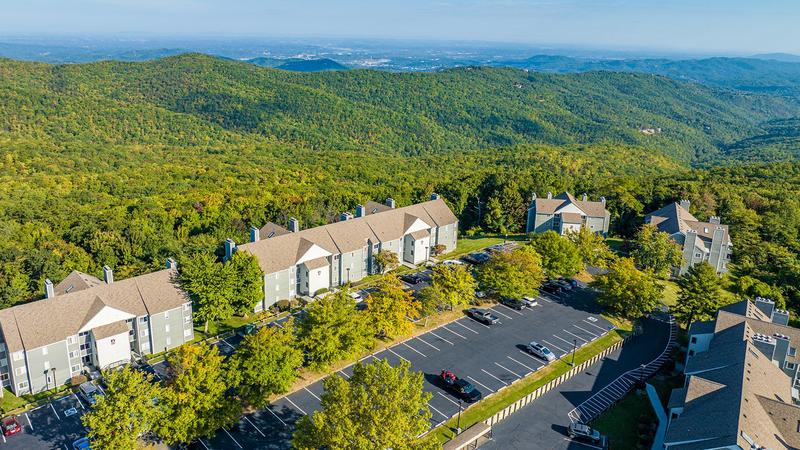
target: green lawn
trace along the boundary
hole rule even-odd
[[[12,392],[7,389],[3,389],[3,396],[0,400],[0,413],[4,414],[8,412],[21,407],[25,405],[27,402],[25,399],[15,396]]]
[[[647,427],[640,432],[639,425],[656,423],[657,419],[646,393],[633,390],[611,409],[602,415],[590,425],[608,437],[614,449],[631,450],[639,449],[640,433],[652,439]]]
[[[461,428],[465,429],[481,421],[485,420],[506,407],[570,370],[571,366],[566,362],[557,360],[530,376],[519,381],[505,389],[466,409],[461,416]],[[577,351],[575,355],[575,364],[577,365],[589,359],[604,349],[623,339],[623,335],[628,332],[623,330],[614,330],[614,331]],[[454,431],[457,426],[456,419],[451,419],[430,433],[427,438],[444,443],[454,437]]]
[[[501,244],[507,241],[519,241],[526,240],[527,236],[523,234],[511,234],[506,236],[498,235],[484,235],[472,237],[459,237],[456,250],[450,253],[443,255],[442,259],[454,259],[469,253],[483,249],[497,244]]]
[[[664,286],[664,290],[663,303],[670,307],[674,306],[677,302],[678,294],[678,287],[676,283],[672,281],[665,281],[667,280],[659,282]]]
[[[615,252],[623,256],[622,248],[624,243],[624,238],[612,237],[608,237],[606,240],[607,245]]]

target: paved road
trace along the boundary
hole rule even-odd
[[[593,312],[570,305],[584,305],[592,293],[586,290],[574,293],[576,299],[563,302],[551,297],[541,297],[539,306],[518,312],[499,304],[491,309],[501,320],[500,324],[489,327],[465,317],[425,334],[372,355],[363,360],[386,359],[394,366],[402,359],[410,361],[413,368],[425,374],[425,390],[434,394],[429,403],[432,413],[431,426],[436,426],[458,413],[458,400],[440,387],[437,378],[441,369],[448,369],[469,380],[485,394],[491,393],[543,367],[545,363],[523,351],[525,344],[532,340],[545,344],[559,357],[567,355],[575,341],[580,347],[609,331],[612,325]],[[273,402],[267,409],[244,416],[231,430],[222,430],[211,439],[203,439],[198,444],[200,449],[288,449],[294,423],[301,417],[318,409],[324,389],[321,381]],[[352,366],[339,372],[340,376],[349,377],[352,372]]]
[[[572,441],[567,437],[566,428],[569,423],[567,413],[595,392],[611,382],[623,373],[655,358],[659,355],[668,341],[670,327],[665,323],[649,319],[645,324],[645,334],[632,339],[621,349],[564,383],[558,388],[548,393],[493,427],[493,440],[481,447],[482,450],[529,449],[535,448],[559,450],[566,449],[588,449],[596,447],[583,443]]]

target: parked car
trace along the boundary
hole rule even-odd
[[[552,294],[557,295],[563,292],[563,289],[559,286],[548,282],[542,285],[541,290],[548,293]]]
[[[531,341],[526,348],[528,352],[538,357],[543,359],[548,362],[553,361],[556,359],[555,355],[545,346],[534,341]]]
[[[97,402],[97,398],[104,396],[100,390],[97,386],[90,382],[85,382],[79,385],[79,394],[83,397],[85,401],[91,405],[93,405]]]
[[[492,325],[499,322],[499,318],[495,316],[488,311],[484,309],[476,308],[469,308],[466,312],[467,315],[478,321],[488,325]]]
[[[485,298],[486,297],[486,293],[482,291],[478,290],[476,290],[475,293],[475,297],[479,299]]]
[[[578,286],[578,281],[573,278],[567,278],[561,277],[559,280],[563,281],[568,283],[574,288]]]
[[[357,302],[361,301],[362,299],[362,297],[360,291],[352,291],[354,292],[349,292],[348,295],[350,297]]]
[[[255,324],[249,323],[239,328],[238,332],[241,336],[245,336],[253,334],[257,332],[258,328]]]
[[[423,279],[420,275],[416,274],[406,274],[408,275],[403,275],[399,278],[403,281],[409,284],[415,285],[418,284],[423,281]]]
[[[447,389],[466,402],[471,403],[480,400],[482,397],[482,393],[475,388],[472,384],[462,378],[458,378],[455,374],[447,370],[442,370],[440,374],[440,379]]]
[[[2,419],[2,429],[4,437],[9,437],[22,431],[22,428],[16,416],[12,416]]]
[[[461,259],[465,261],[475,265],[479,265],[486,262],[490,259],[490,255],[485,252],[476,252],[466,255]]]
[[[606,441],[605,436],[601,435],[598,431],[593,429],[584,423],[577,422],[575,423],[571,423],[568,428],[568,435],[573,439],[598,445],[606,449]]]
[[[524,309],[527,305],[519,299],[515,299],[507,297],[503,297],[500,299],[500,303],[512,309],[520,311]]]
[[[368,309],[368,306],[366,301],[361,301],[357,303],[356,302],[355,309],[359,311],[364,311]]]
[[[73,450],[90,450],[90,445],[89,440],[87,437],[83,437],[73,442],[72,446]]]
[[[463,265],[464,263],[463,261],[457,260],[449,259],[451,260],[446,260],[442,262],[442,264],[450,266],[454,266]]]
[[[572,284],[564,280],[558,279],[560,280],[551,280],[551,283],[556,285],[560,287],[565,291],[569,291],[573,289],[573,288]]]
[[[521,301],[526,304],[526,306],[530,308],[531,307],[538,306],[538,299],[537,299],[533,297],[525,296],[523,297],[522,297]]]

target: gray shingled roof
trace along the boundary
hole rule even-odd
[[[716,228],[719,227],[724,230],[727,238],[727,244],[730,244],[730,238],[727,225],[717,224],[700,221],[678,203],[674,202],[665,206],[658,210],[651,213],[646,216],[646,221],[657,227],[658,230],[669,234],[686,233],[690,230],[694,230],[702,240],[710,241]]]
[[[408,226],[417,220],[421,220],[430,227],[447,225],[457,223],[457,218],[441,198],[396,209],[389,208],[377,213],[304,230],[256,242],[239,245],[238,250],[255,255],[263,272],[268,274],[287,269],[295,265],[301,256],[314,244],[333,254],[351,252],[364,247],[369,242],[384,242],[402,238]]]
[[[103,281],[91,275],[75,270],[73,271],[53,288],[56,295],[62,295],[100,285],[104,283]]]
[[[267,222],[264,226],[260,228],[259,233],[259,237],[262,239],[266,239],[287,234],[292,232],[279,225],[272,222]]]
[[[588,201],[576,200],[569,192],[563,192],[552,199],[537,197],[533,202],[536,212],[546,214],[553,214],[562,207],[571,203],[578,207],[584,214],[590,217],[605,217],[606,212],[605,203],[598,201]]]
[[[36,348],[66,339],[66,337],[77,334],[80,329],[104,307],[110,307],[137,316],[159,313],[179,307],[189,301],[187,294],[178,287],[176,269],[166,269],[160,271],[96,286],[47,299],[22,304],[0,311],[0,327],[10,351]]]

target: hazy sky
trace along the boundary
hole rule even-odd
[[[744,53],[767,52],[800,52],[800,0],[393,0],[18,0],[1,0],[0,5],[0,34],[19,34],[145,34],[207,37],[211,35],[253,35],[269,37],[339,37],[500,41],[539,44],[569,44],[622,49],[627,48]]]

